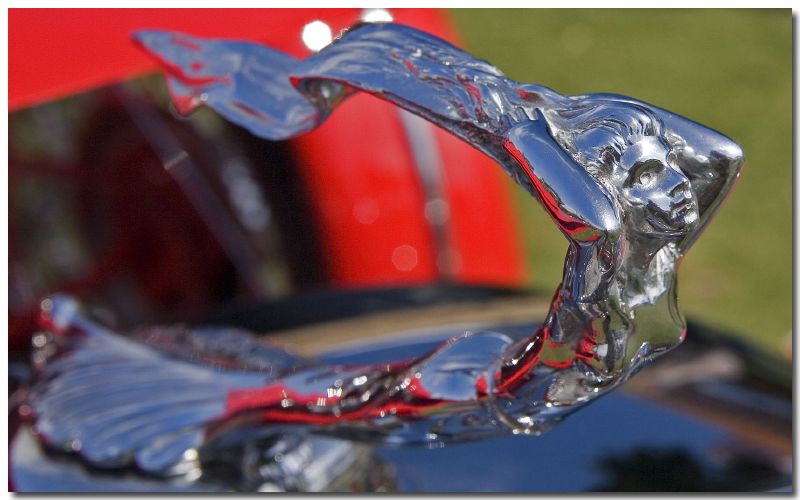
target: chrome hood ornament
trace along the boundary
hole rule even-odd
[[[542,205],[569,242],[563,277],[541,327],[521,341],[501,332],[464,333],[423,356],[391,364],[356,366],[327,365],[266,346],[244,332],[208,332],[175,328],[144,330],[130,339],[117,336],[85,318],[70,299],[53,298],[44,313],[50,330],[35,340],[40,374],[26,405],[41,441],[79,454],[92,465],[104,467],[135,465],[151,474],[170,476],[201,468],[203,453],[224,443],[247,439],[237,429],[247,428],[259,435],[302,437],[298,443],[324,434],[361,442],[436,444],[514,433],[540,434],[577,408],[623,383],[649,360],[680,344],[686,328],[677,304],[677,266],[730,191],[744,161],[740,147],[722,134],[665,110],[631,98],[610,94],[562,95],[544,86],[514,82],[493,66],[433,36],[403,25],[378,23],[355,26],[319,52],[302,61],[254,43],[201,39],[177,33],[140,32],[136,41],[163,63],[175,105],[182,113],[204,104],[255,134],[276,141],[312,131],[350,95],[360,91],[379,96],[442,127],[490,156]]]

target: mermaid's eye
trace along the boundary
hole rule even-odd
[[[646,170],[639,174],[636,180],[637,183],[644,186],[651,184],[655,176],[654,172],[650,170]]]
[[[629,184],[635,184],[641,187],[650,187],[655,182],[657,177],[664,170],[664,166],[660,161],[654,160],[638,163],[632,171]]]

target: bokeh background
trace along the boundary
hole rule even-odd
[[[791,357],[792,303],[792,18],[790,9],[752,10],[690,10],[492,9],[488,10],[456,9],[451,12],[469,51],[493,63],[515,80],[546,85],[562,93],[610,92],[629,95],[670,110],[723,132],[743,146],[748,161],[736,188],[717,217],[685,258],[679,277],[681,305],[688,318],[750,338],[768,349]],[[519,189],[514,189],[523,222],[527,252],[533,268],[531,286],[547,294],[560,279],[566,242],[541,209]]]

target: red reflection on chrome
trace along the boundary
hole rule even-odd
[[[510,140],[506,140],[504,147],[520,165],[536,190],[542,203],[561,229],[571,236],[575,236],[582,232],[586,231],[590,228],[582,221],[565,212],[556,198],[533,172],[531,166],[525,157]],[[595,241],[601,236],[597,235],[590,235],[592,236],[579,238],[584,241]]]

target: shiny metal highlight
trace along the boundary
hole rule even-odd
[[[202,103],[259,136],[278,141],[314,130],[347,97],[358,90],[379,96],[444,128],[493,158],[512,178],[538,200],[569,242],[563,276],[542,326],[522,341],[498,332],[464,333],[421,357],[390,364],[359,366],[330,366],[265,347],[245,334],[225,332],[209,346],[197,340],[211,337],[195,330],[151,330],[132,340],[123,339],[90,322],[63,298],[55,301],[54,311],[73,311],[38,348],[41,374],[28,402],[41,440],[78,453],[92,465],[108,467],[134,464],[147,472],[168,475],[179,471],[187,449],[202,451],[218,441],[242,439],[240,427],[298,440],[321,434],[358,441],[434,445],[512,433],[540,434],[563,417],[621,384],[649,361],[681,343],[686,327],[677,302],[677,267],[733,186],[745,159],[739,146],[723,135],[663,109],[627,97],[608,94],[565,96],[543,86],[514,82],[493,66],[431,35],[399,24],[375,23],[356,26],[317,53],[302,61],[252,43],[200,39],[176,33],[141,32],[136,40],[163,63],[174,102],[185,113]],[[227,356],[228,350],[250,353],[251,362]],[[223,368],[208,360],[221,356],[232,361]]]

